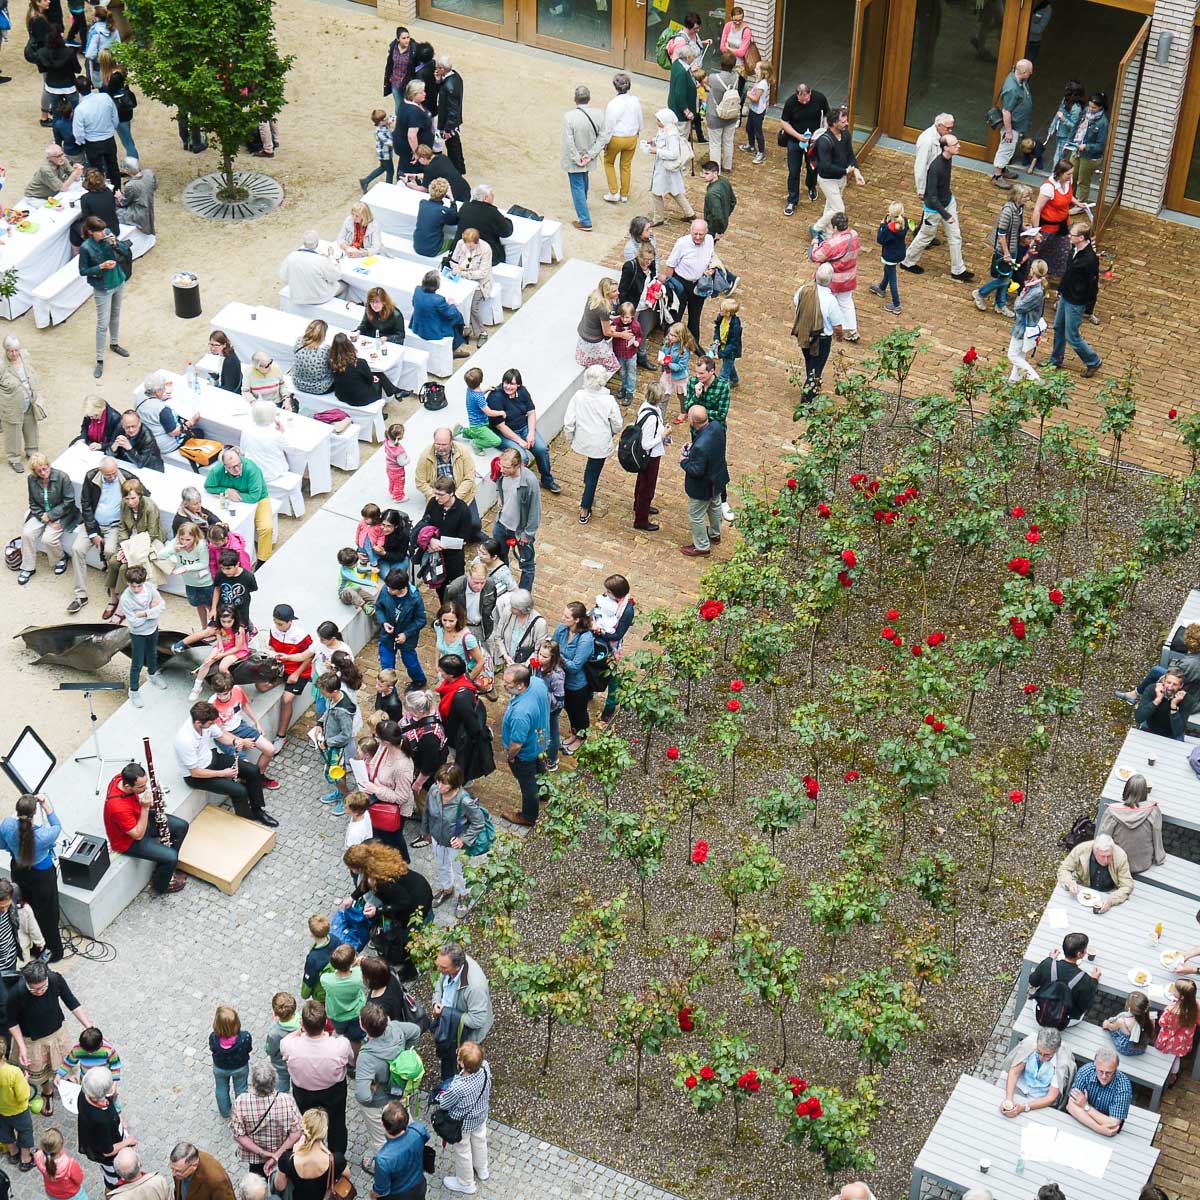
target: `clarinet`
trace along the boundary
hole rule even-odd
[[[165,808],[165,803],[162,791],[157,783],[149,738],[143,738],[143,743],[151,792],[151,808],[153,815],[158,839],[163,845],[171,846],[171,836]]]

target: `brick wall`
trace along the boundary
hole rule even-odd
[[[416,0],[377,0],[377,11],[380,18],[389,24],[398,25],[416,20]]]
[[[1127,68],[1122,90],[1122,98],[1119,110],[1110,115],[1115,127],[1110,176],[1101,182],[1105,199],[1110,201],[1115,195],[1120,179],[1121,165],[1129,142],[1134,98],[1138,93],[1137,83],[1142,63],[1140,54],[1134,57]],[[1134,176],[1133,156],[1131,151],[1126,176],[1126,192]],[[1142,99],[1139,94],[1139,110],[1143,112]]]
[[[1193,41],[1196,0],[1157,0],[1153,14],[1148,53],[1142,83],[1123,196],[1123,206],[1154,214],[1162,207],[1166,182]],[[1166,64],[1157,63],[1158,38],[1164,31],[1173,35],[1170,53]]]
[[[736,0],[745,12],[746,20],[752,31],[753,38],[763,58],[770,64],[773,53],[773,39],[776,10],[776,0]]]

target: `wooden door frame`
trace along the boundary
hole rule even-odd
[[[504,20],[500,23],[491,22],[467,15],[450,12],[436,7],[431,0],[416,0],[417,16],[432,23],[446,25],[515,42],[518,36],[518,0],[503,0]]]
[[[610,49],[605,51],[556,37],[539,34],[537,30],[537,0],[516,0],[518,15],[518,24],[521,29],[520,41],[525,44],[604,65],[622,68],[625,55],[626,21],[626,5],[630,0],[609,0],[611,43]]]
[[[880,77],[875,124],[871,133],[860,147],[855,148],[854,153],[860,162],[866,158],[882,134],[884,93],[891,0],[856,0],[852,37],[848,94],[849,130],[853,144],[855,125],[855,109],[859,80],[859,62],[861,54],[863,18],[866,11],[871,5],[880,5],[883,15],[883,30],[884,60],[880,66]]]
[[[1124,183],[1124,173],[1128,156],[1129,138],[1121,163],[1116,193],[1108,203],[1105,198],[1111,180],[1119,119],[1124,101],[1124,87],[1130,64],[1138,54],[1142,54],[1142,64],[1135,87],[1131,110],[1131,131],[1136,128],[1142,81],[1152,19],[1148,15],[1119,62],[1110,115],[1109,133],[1102,160],[1099,191],[1093,213],[1093,236],[1099,238],[1120,204]]]
[[[1184,194],[1196,140],[1200,137],[1200,36],[1200,29],[1195,29],[1190,59],[1179,117],[1177,124],[1164,199],[1166,207],[1173,210],[1200,216],[1200,200],[1189,200]]]
[[[640,4],[635,0],[624,0],[625,24],[625,55],[624,70],[664,80],[669,79],[670,71],[662,69],[654,59],[640,57],[640,47],[645,45],[646,14],[652,2],[647,0]],[[724,0],[725,10],[724,22],[729,21],[729,13],[738,0]],[[778,22],[782,0],[776,5],[776,22]],[[719,58],[719,42],[714,47]],[[776,86],[773,80],[772,89]]]

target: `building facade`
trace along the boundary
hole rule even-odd
[[[953,112],[965,154],[990,159],[997,138],[985,119],[1009,68],[1021,56],[1034,61],[1032,137],[1044,141],[1068,81],[1077,80],[1088,94],[1105,93],[1112,118],[1109,143],[1093,196],[1101,220],[1118,204],[1152,213],[1164,207],[1200,215],[1200,52],[1196,47],[1197,0],[822,0],[740,0],[761,55],[774,69],[776,99],[781,102],[803,81],[850,108],[857,143],[866,150],[880,134],[911,142],[941,111]],[[706,9],[690,0],[377,0],[380,16],[402,23],[415,17],[528,44],[627,70],[666,77],[655,58],[661,32],[696,10],[703,18],[703,35],[714,42],[704,65],[715,66],[722,26],[732,1]]]

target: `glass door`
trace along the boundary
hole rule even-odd
[[[417,13],[420,18],[510,40],[516,40],[518,24],[518,0],[417,0]]]
[[[1136,122],[1139,106],[1141,77],[1148,49],[1151,19],[1147,17],[1118,65],[1116,81],[1110,111],[1113,115],[1100,169],[1096,174],[1098,192],[1094,201],[1093,222],[1095,236],[1099,237],[1120,204],[1125,182],[1129,148],[1129,130]]]
[[[705,50],[703,64],[706,70],[716,69],[720,56],[720,41],[728,7],[732,5],[733,0],[701,10],[693,0],[624,0],[626,32],[624,65],[625,69],[644,74],[666,78],[670,72],[661,67],[657,60],[657,45],[664,30],[681,30],[685,15],[698,10],[702,18],[701,41],[711,43]]]
[[[519,0],[520,40],[527,44],[607,65],[620,66],[624,56],[625,22],[625,0]]]
[[[855,154],[861,161],[880,136],[880,106],[885,57],[885,40],[889,0],[857,0],[854,22],[851,55],[851,70],[848,97],[851,130]]]
[[[1174,146],[1173,158],[1166,194],[1166,207],[1200,217],[1200,41],[1194,40],[1188,76]]]

